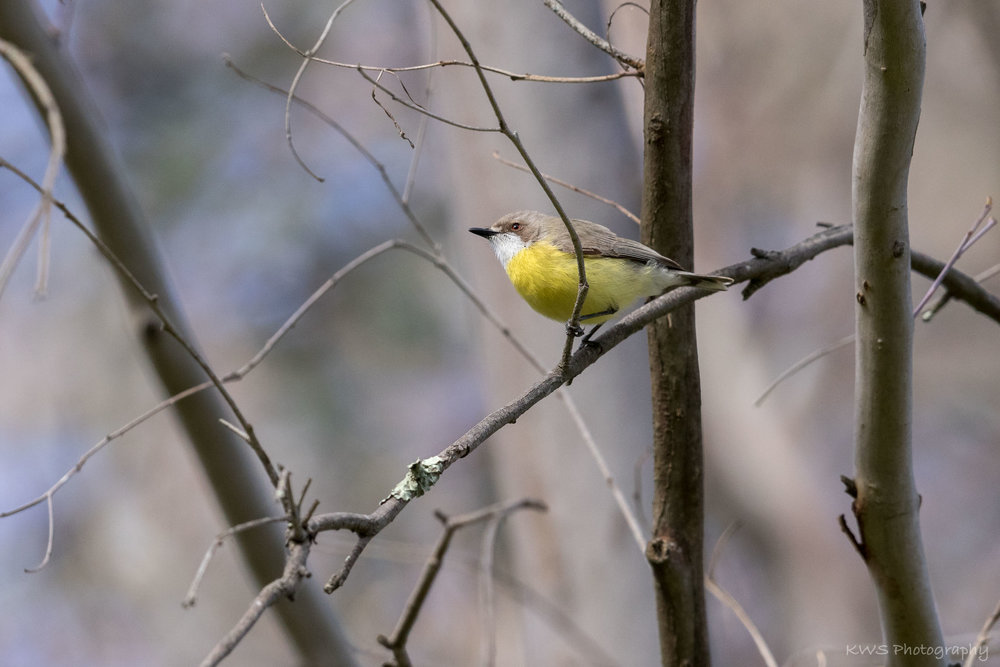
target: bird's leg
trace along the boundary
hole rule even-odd
[[[581,316],[580,318],[581,324],[586,320],[614,315],[619,310],[615,305],[603,311]],[[590,343],[590,339],[603,323],[602,321],[591,328],[581,340],[581,346]]]
[[[591,328],[581,340],[581,345],[585,345],[590,343],[591,338],[597,330],[601,327],[603,323],[598,323]]]

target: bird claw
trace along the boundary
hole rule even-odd
[[[579,337],[584,335],[584,328],[577,324],[567,323],[566,328],[567,334],[575,337]]]

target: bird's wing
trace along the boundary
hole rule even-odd
[[[572,221],[581,239],[581,247],[585,255],[596,255],[629,259],[645,263],[651,261],[655,262],[669,268],[682,270],[681,266],[674,261],[661,255],[639,242],[619,236],[603,225],[584,220],[573,219]],[[567,252],[573,252],[572,244],[567,236],[564,247],[559,248]]]

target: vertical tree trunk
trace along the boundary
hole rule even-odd
[[[941,649],[942,639],[923,552],[918,516],[920,503],[913,477],[911,455],[912,391],[912,310],[910,287],[910,253],[907,216],[907,178],[920,111],[925,55],[923,24],[918,0],[864,0],[865,73],[854,155],[853,199],[855,230],[856,312],[856,495],[853,507],[859,531],[857,546],[866,563],[876,591],[886,645],[893,647],[887,665],[942,665],[945,657],[927,649]],[[908,655],[897,654],[895,647],[909,648]]]
[[[693,307],[689,306],[654,324],[648,332],[653,406],[654,468],[653,533],[646,552],[653,571],[658,617],[662,665],[701,665],[709,663],[707,626],[703,580],[703,469],[700,386]],[[645,78],[644,135],[644,180],[642,204],[643,240],[653,248],[690,268],[693,254],[691,142],[693,128],[695,0],[653,0],[650,11]]]

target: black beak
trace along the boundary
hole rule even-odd
[[[467,231],[487,239],[498,234],[500,232],[487,228],[471,228]]]

